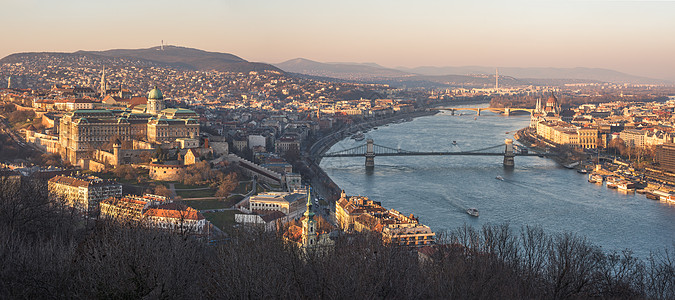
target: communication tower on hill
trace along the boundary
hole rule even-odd
[[[496,77],[495,89],[498,90],[499,88],[499,81],[498,68],[496,68],[496,72],[495,79]]]

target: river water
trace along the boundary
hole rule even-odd
[[[420,222],[429,226],[435,231],[449,231],[465,224],[477,227],[487,223],[498,224],[508,222],[515,231],[524,225],[540,225],[549,233],[572,232],[586,237],[593,243],[607,250],[632,249],[637,256],[646,257],[650,251],[673,247],[675,242],[675,205],[648,199],[642,194],[626,194],[587,182],[587,176],[561,167],[550,159],[537,157],[515,157],[515,168],[507,170],[502,166],[503,156],[431,156],[403,157],[376,157],[374,171],[366,172],[364,165],[365,158],[324,158],[320,166],[349,195],[362,195],[381,202],[384,207],[419,216]],[[512,138],[515,131],[529,125],[529,116],[502,116],[486,112],[475,119],[475,113],[463,112],[462,116],[446,113],[418,118],[413,121],[381,127],[366,133],[366,137],[374,139],[375,144],[412,151],[466,151],[484,148],[503,143],[505,138]],[[328,152],[350,148],[364,143],[347,138],[334,145]],[[480,210],[480,218],[471,217],[465,212],[471,206]],[[499,175],[503,177],[503,181],[495,179]]]

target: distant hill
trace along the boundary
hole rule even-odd
[[[154,62],[166,64],[182,68],[192,69],[205,71],[206,70],[228,71],[241,72],[270,70],[280,72],[281,70],[271,65],[264,63],[250,62],[232,54],[215,52],[209,52],[197,49],[175,46],[164,46],[163,50],[158,46],[146,49],[120,49],[101,51],[79,51],[75,53],[85,53],[109,57],[142,59]]]
[[[634,83],[638,84],[661,83],[672,83],[665,80],[650,78],[632,75],[608,69],[596,68],[585,68],[581,67],[571,68],[533,67],[529,68],[509,67],[499,67],[500,78],[502,75],[520,78],[528,78],[535,81],[541,82],[545,82],[545,79],[551,79],[556,81],[560,81],[566,79],[571,79],[579,82],[585,80],[593,82]],[[397,67],[396,70],[424,75],[434,76],[450,74],[466,75],[471,74],[495,74],[495,67],[475,66],[449,67],[439,67],[425,66],[413,68]]]
[[[143,65],[153,65],[166,66],[184,69],[205,71],[210,70],[238,72],[261,71],[268,70],[282,72],[280,69],[266,63],[250,62],[231,54],[225,53],[209,52],[196,49],[174,46],[164,46],[164,50],[160,50],[160,47],[155,47],[144,49],[120,49],[101,51],[79,51],[72,53],[34,52],[36,53],[18,53],[10,55],[0,60],[0,64],[19,62],[29,60],[36,61],[47,55],[72,58],[74,59],[80,57],[105,63],[112,60],[139,63]]]
[[[461,86],[473,87],[494,85],[495,68],[482,66],[444,67],[427,67],[406,68],[402,67],[388,68],[372,63],[323,63],[301,58],[297,58],[274,65],[285,71],[313,76],[329,77],[350,80],[411,86]],[[525,84],[556,85],[568,83],[601,82],[651,84],[672,83],[666,80],[656,79],[632,75],[608,69],[594,68],[526,68],[506,67],[499,68],[500,84],[504,86]]]
[[[287,72],[298,73],[313,76],[336,78],[346,80],[370,80],[380,78],[402,77],[415,75],[410,73],[384,67],[374,64],[340,63],[323,63],[301,58],[297,58],[280,63],[274,65]]]

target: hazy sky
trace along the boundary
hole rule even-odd
[[[105,1],[83,0],[0,0],[0,58],[15,52],[49,51],[103,50],[117,48],[145,48],[159,45],[161,39],[170,44],[235,54],[247,60],[277,63],[299,57],[320,61],[374,62],[386,66],[462,66],[469,65],[529,67],[596,67],[609,68],[633,74],[675,80],[675,1],[574,1],[562,0],[540,1],[512,1],[464,0],[456,1],[408,0],[358,0],[307,0],[276,1],[266,0],[119,0]]]

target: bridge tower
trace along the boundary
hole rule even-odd
[[[504,111],[504,115],[506,116],[510,116],[510,108],[505,108]]]
[[[375,155],[374,150],[374,143],[373,139],[367,139],[367,144],[365,158],[366,156],[365,162],[365,166],[367,169],[370,168],[374,168],[374,159]]]
[[[505,139],[505,148],[503,164],[504,167],[514,167],[515,163],[514,162],[514,155],[515,157],[513,145],[513,140],[509,139]]]

